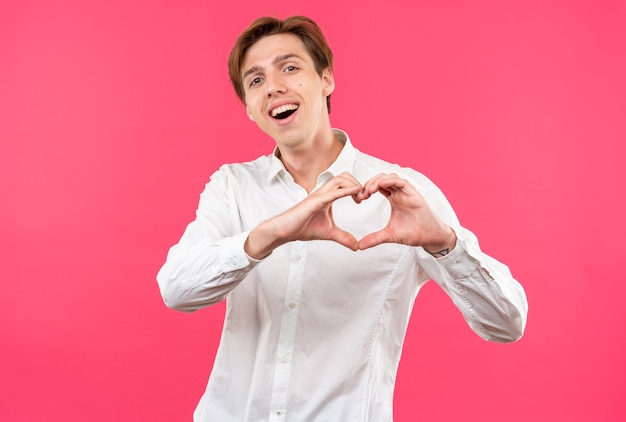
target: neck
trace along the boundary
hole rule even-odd
[[[279,147],[280,153],[280,158],[287,171],[291,174],[295,182],[304,188],[310,193],[316,186],[318,176],[330,166],[336,159],[340,153],[343,147],[342,142],[337,139],[332,129],[328,133],[311,141],[308,145],[304,145],[298,148],[289,148]]]

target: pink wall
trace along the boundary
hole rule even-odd
[[[626,2],[622,1],[347,1],[275,1],[272,7],[253,2],[158,1],[7,1],[0,4],[0,218],[2,289],[0,312],[0,420],[10,421],[186,421],[205,386],[220,333],[223,305],[188,315],[168,310],[162,303],[154,277],[167,252],[193,217],[199,194],[209,176],[221,163],[248,160],[271,151],[273,143],[248,120],[227,82],[226,57],[236,36],[255,16],[308,14],[322,25],[335,52],[337,89],[333,95],[333,124],[348,131],[359,149],[423,171],[445,191],[464,224],[479,236],[484,250],[508,264],[527,290],[531,308],[525,338],[513,345],[489,344],[474,335],[436,284],[428,285],[418,299],[400,369],[395,405],[396,421],[570,421],[623,421],[626,417],[623,397],[626,355],[624,295],[624,207],[626,117]]]

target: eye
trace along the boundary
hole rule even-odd
[[[291,72],[296,71],[298,68],[296,66],[292,65],[289,65],[285,67],[284,71],[288,73]]]
[[[255,77],[250,81],[249,86],[252,86],[250,87],[257,85],[262,82],[262,78],[260,77]]]

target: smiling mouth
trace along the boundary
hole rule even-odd
[[[284,119],[288,117],[294,113],[299,107],[299,105],[295,104],[287,104],[278,107],[272,110],[270,114],[272,118],[280,119]]]

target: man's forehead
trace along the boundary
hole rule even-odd
[[[312,60],[303,42],[296,35],[285,33],[287,34],[278,34],[266,36],[257,41],[249,47],[243,57],[241,68],[242,73],[247,74],[249,69],[254,68],[260,68],[275,65],[290,58],[297,58],[301,60]]]

